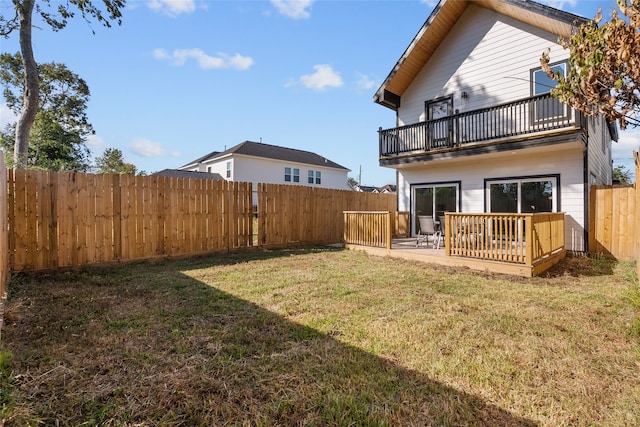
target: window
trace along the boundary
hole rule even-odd
[[[231,161],[227,161],[226,164],[226,178],[230,179],[231,177]]]
[[[298,183],[300,182],[300,171],[298,168],[294,168],[293,171],[293,182]]]
[[[488,212],[521,213],[556,212],[558,205],[557,184],[558,178],[554,176],[551,177],[527,178],[488,181],[485,188],[488,192]]]
[[[313,170],[309,170],[308,173],[308,184],[313,184],[314,182],[314,172]]]
[[[291,168],[289,167],[285,167],[284,177],[284,181],[287,182],[291,182]]]
[[[569,111],[566,105],[554,98],[550,97],[545,97],[536,101],[533,106],[533,122],[546,122],[568,117]],[[534,96],[547,94],[557,85],[557,81],[549,77],[546,72],[539,68],[531,70],[531,95]],[[552,71],[556,74],[560,73],[561,76],[566,77],[567,63],[560,63],[555,65],[551,66]]]
[[[210,173],[212,173],[212,166],[208,166],[207,168],[207,172]]]
[[[413,230],[416,235],[418,232],[419,224],[417,220],[417,216],[429,216],[433,217],[435,221],[439,221],[441,216],[446,212],[458,212],[459,191],[460,183],[442,183],[440,184],[422,184],[412,186],[412,206]]]
[[[315,174],[315,183],[319,185],[321,184],[321,173],[320,171],[316,171]]]

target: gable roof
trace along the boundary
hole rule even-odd
[[[467,8],[473,4],[493,11],[565,38],[569,38],[580,23],[587,22],[586,18],[528,0],[440,0],[426,21],[393,68],[374,96],[374,102],[395,110],[400,106],[400,98],[419,72],[428,61]]]
[[[189,171],[173,169],[165,169],[151,174],[154,176],[174,177],[179,178],[194,178],[198,179],[221,180],[225,180],[220,174],[194,171]]]
[[[250,141],[245,141],[222,152],[213,152],[196,160],[189,163],[183,167],[189,166],[198,163],[202,163],[229,156],[234,154],[248,156],[272,159],[337,169],[350,170],[313,152],[283,147],[267,144]]]

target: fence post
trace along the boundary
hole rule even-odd
[[[115,173],[112,177],[113,205],[113,240],[114,238],[113,247],[114,252],[113,257],[116,261],[122,259],[122,208],[121,204],[122,202],[120,180],[120,175]]]
[[[6,166],[4,162],[4,155],[3,151],[0,151],[0,304],[3,304],[7,294],[7,283],[9,279],[9,256],[8,227],[8,202],[7,198],[8,192],[8,175]]]
[[[393,224],[393,214],[392,212],[388,212],[386,213],[387,221],[387,238],[386,245],[388,250],[392,250],[392,246]]]
[[[529,214],[523,218],[525,227],[525,251],[526,249],[525,258],[525,266],[533,266],[533,216]]]

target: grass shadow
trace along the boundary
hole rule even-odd
[[[46,424],[87,425],[332,425],[336,426],[457,425],[534,426],[535,422],[516,416],[478,397],[440,383],[417,371],[408,369],[340,341],[338,337],[292,322],[282,316],[195,279],[184,273],[190,270],[298,254],[320,249],[298,249],[150,263],[51,274],[18,276],[12,284],[11,301],[21,303],[20,316],[3,330],[2,350],[13,352],[12,369],[13,400],[5,411],[5,425]],[[226,278],[214,277],[212,282]]]

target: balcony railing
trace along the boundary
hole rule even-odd
[[[493,140],[516,137],[523,135],[572,127],[585,127],[583,115],[557,100],[548,94],[544,94],[488,108],[460,113],[446,117],[385,130],[379,129],[379,147],[380,157],[385,157],[450,149]]]

